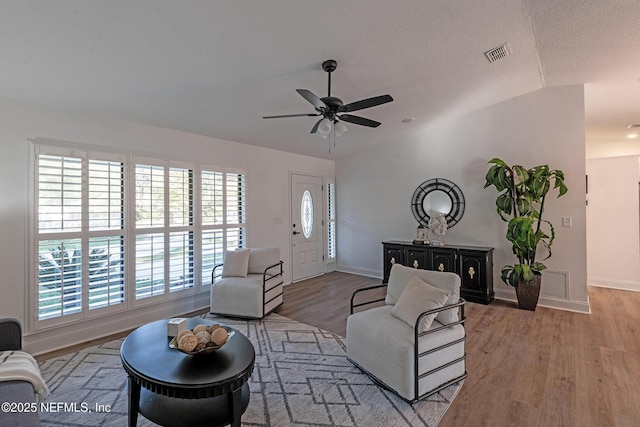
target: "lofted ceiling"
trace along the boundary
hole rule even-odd
[[[398,138],[402,134],[545,87],[558,85],[585,84],[587,139],[604,141],[625,139],[627,123],[640,123],[640,24],[640,0],[384,0],[316,1],[284,0],[129,0],[0,0],[0,96],[155,125],[238,142],[324,158],[336,158]],[[327,94],[327,76],[320,66],[325,59],[335,59],[339,65],[332,75],[332,94],[347,103],[383,94],[393,95],[394,102],[355,113],[383,124],[374,129],[347,123],[349,130],[328,153],[328,141],[309,133],[317,118],[309,117],[263,120],[264,115],[314,113],[313,107],[294,90],[307,89],[321,97]],[[512,55],[490,64],[483,52],[508,42]]]

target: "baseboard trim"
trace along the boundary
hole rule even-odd
[[[365,269],[359,268],[349,267],[338,265],[335,271],[346,273],[354,274],[369,277],[376,278],[382,280],[382,275],[380,271],[369,269]]]
[[[620,280],[601,278],[588,278],[588,286],[592,286],[606,288],[621,290],[636,291],[640,291],[640,282],[625,280]]]
[[[23,349],[33,355],[40,355],[86,342],[92,340],[134,329],[142,325],[159,319],[176,317],[186,313],[191,313],[208,308],[210,303],[210,293],[206,292],[168,302],[141,307],[127,312],[120,312],[115,314],[89,320],[67,324],[53,328],[28,334],[23,337]]]

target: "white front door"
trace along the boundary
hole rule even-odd
[[[292,282],[323,274],[324,270],[323,250],[324,246],[323,215],[322,177],[291,174],[291,199],[292,203],[291,210],[291,223]]]

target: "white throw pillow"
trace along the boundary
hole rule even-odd
[[[263,274],[266,268],[272,266],[280,261],[280,251],[279,247],[268,247],[266,248],[251,248],[250,251],[248,273],[251,274]]]
[[[421,313],[444,306],[449,297],[448,293],[425,282],[415,275],[406,286],[391,311],[392,315],[402,320],[413,327]],[[418,332],[422,333],[428,330],[437,314],[432,314],[427,316],[423,317],[418,327]]]
[[[248,266],[250,251],[249,249],[240,249],[233,251],[226,251],[225,254],[222,273],[222,277],[247,277],[248,271]]]

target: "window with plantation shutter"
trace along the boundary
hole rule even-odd
[[[194,170],[187,168],[140,164],[135,165],[136,195],[136,287],[135,298],[139,300],[191,288],[195,286],[194,267],[195,260],[194,243]]]
[[[211,273],[215,265],[222,263],[225,249],[231,250],[245,247],[246,215],[246,199],[245,174],[237,172],[225,172],[213,170],[203,170],[201,174],[202,202],[202,234],[201,238],[202,256],[202,284],[211,285]]]
[[[169,291],[173,292],[187,289],[194,286],[194,177],[194,171],[191,169],[171,167],[169,171],[169,234],[168,238],[169,270]]]
[[[335,261],[336,257],[336,219],[335,196],[335,183],[329,182],[327,186],[327,254],[330,261]]]
[[[52,156],[43,155],[39,157],[38,190],[38,228],[40,233],[69,232],[80,231],[82,222],[82,159],[70,157]]]
[[[222,261],[225,249],[244,247],[246,239],[246,201],[245,174],[241,171],[207,167],[158,159],[142,159],[130,154],[96,153],[61,146],[35,143],[33,147],[33,177],[34,199],[32,217],[33,248],[30,255],[34,285],[31,289],[33,318],[37,329],[71,321],[75,322],[118,311],[135,310],[139,305],[208,291],[213,267]]]
[[[44,154],[37,157],[37,229],[38,243],[37,264],[38,302],[37,319],[43,320],[82,312],[86,300],[86,308],[90,310],[124,303],[124,232],[123,163],[101,160],[88,160],[78,157],[48,155]]]
[[[88,306],[90,310],[122,304],[125,300],[124,271],[124,164],[120,162],[93,159],[88,161],[88,231],[89,235],[87,264],[89,277],[88,298]]]

